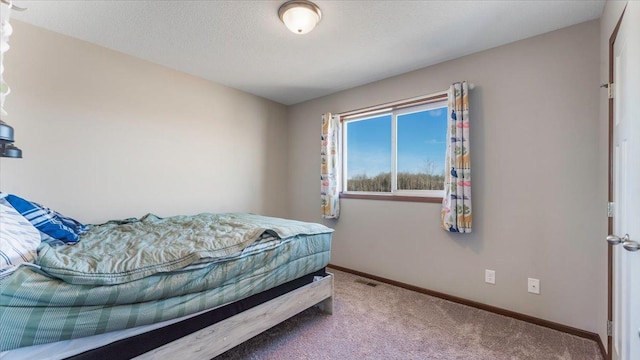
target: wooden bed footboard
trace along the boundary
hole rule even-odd
[[[333,293],[334,289],[333,276],[330,272],[324,277],[317,276],[313,282],[224,320],[136,357],[136,359],[163,359],[178,358],[182,360],[199,359],[210,359],[267,330],[272,327],[313,306],[318,306],[324,313],[333,314]]]

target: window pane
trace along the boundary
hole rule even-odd
[[[391,192],[391,115],[386,115],[359,121],[352,121],[347,123],[347,191]]]
[[[397,186],[399,190],[444,190],[444,180],[445,144],[447,121],[447,107],[407,114],[398,116],[397,123]]]

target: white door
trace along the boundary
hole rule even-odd
[[[640,241],[640,2],[629,1],[622,20],[614,45],[614,119],[613,154],[614,216],[614,233],[623,243],[614,247],[613,260],[614,277],[613,320],[613,345],[612,354],[614,360],[640,360],[640,251],[635,251]],[[610,242],[617,239],[609,237]]]

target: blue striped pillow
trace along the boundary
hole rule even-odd
[[[87,226],[71,218],[66,217],[50,209],[36,203],[28,201],[17,196],[10,194],[6,196],[6,200],[41,232],[55,239],[63,241],[65,243],[75,243],[79,240],[79,236],[87,230]]]
[[[0,279],[5,278],[18,268],[23,263],[32,263],[36,260],[37,249],[40,243],[40,234],[38,230],[6,201],[0,193]]]

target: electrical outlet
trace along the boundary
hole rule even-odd
[[[495,284],[495,271],[486,269],[485,272],[485,282],[491,284]]]
[[[538,279],[532,278],[528,278],[528,292],[531,293],[536,294],[540,294],[540,280]]]

